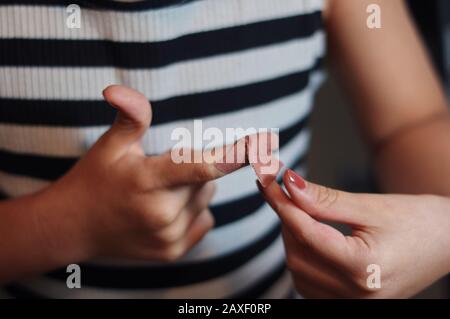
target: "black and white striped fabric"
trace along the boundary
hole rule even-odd
[[[325,41],[321,23],[322,0],[217,0],[77,1],[81,8],[81,29],[66,28],[66,5],[76,1],[5,0],[0,3],[0,189],[6,197],[15,197],[36,191],[64,174],[112,123],[116,112],[102,100],[101,92],[109,84],[120,83],[141,91],[151,100],[153,108],[153,126],[144,138],[143,145],[147,154],[158,154],[168,150],[174,143],[169,136],[175,127],[193,128],[193,119],[203,119],[203,128],[216,127],[224,130],[228,127],[280,128],[280,157],[287,166],[301,168],[307,151],[309,132],[306,125],[316,91],[322,80],[320,65],[325,49]],[[245,168],[218,181],[218,191],[210,206],[216,220],[216,226],[188,255],[171,264],[124,260],[95,260],[82,265],[82,289],[66,288],[66,273],[63,269],[9,286],[6,290],[13,296],[75,298],[195,298],[251,297],[282,298],[289,294],[291,287],[289,275],[285,271],[283,250],[278,219],[258,194],[251,169]]]

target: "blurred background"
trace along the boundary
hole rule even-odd
[[[375,192],[376,186],[373,181],[370,161],[367,151],[361,141],[350,112],[349,103],[337,85],[335,80],[330,73],[327,81],[319,93],[311,123],[313,131],[312,147],[308,162],[310,179],[319,183],[332,187],[354,192]],[[442,80],[448,96],[450,95],[450,0],[409,0],[410,9],[436,68]],[[418,298],[450,298],[450,278],[444,278],[416,297]]]

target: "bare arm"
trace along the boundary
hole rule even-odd
[[[326,22],[329,35],[329,44],[333,64],[352,99],[356,116],[368,143],[372,148],[381,186],[388,192],[417,193],[429,193],[450,196],[450,119],[444,94],[402,0],[332,0],[328,4],[326,15]],[[381,7],[382,29],[369,29],[366,24],[368,14],[365,9],[373,2]]]
[[[84,260],[89,257],[90,252],[86,248],[90,246],[82,240],[83,234],[89,234],[78,228],[81,224],[79,220],[80,215],[74,208],[78,206],[65,196],[57,195],[54,188],[31,195],[12,200],[0,202],[0,283],[26,276],[47,271],[51,269],[67,265],[71,263]]]

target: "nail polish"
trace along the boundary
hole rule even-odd
[[[288,181],[293,184],[298,188],[301,190],[303,190],[306,188],[306,184],[305,180],[293,171],[290,169],[288,169],[286,173],[288,178]]]

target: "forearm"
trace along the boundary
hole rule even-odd
[[[395,193],[432,194],[450,196],[450,118],[448,114],[443,113],[428,120],[400,131],[384,141],[379,145],[375,152],[375,164],[379,183],[383,191]]]
[[[83,224],[76,209],[77,205],[73,203],[57,189],[53,188],[34,194],[11,200],[0,202],[0,284],[24,277],[44,272],[82,260],[88,257],[86,232],[79,226]]]
[[[430,62],[427,53],[411,20],[404,1],[375,0],[371,1],[333,0],[329,8],[327,23],[329,46],[333,63],[340,77],[340,81],[348,91],[353,102],[353,108],[362,132],[369,146],[375,149],[375,165],[378,171],[379,183],[384,191],[399,193],[428,193],[450,195],[450,127],[447,111],[446,97]],[[378,4],[382,11],[383,26],[379,29],[364,28],[367,18],[366,8],[371,4]]]

